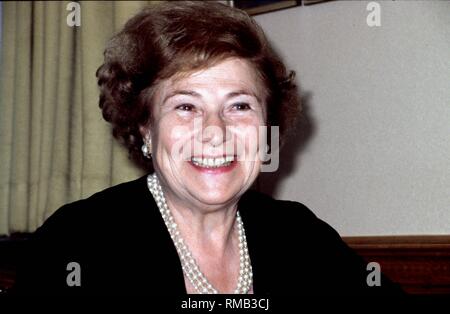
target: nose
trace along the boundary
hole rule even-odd
[[[214,147],[219,146],[223,143],[227,141],[226,123],[224,119],[220,113],[213,112],[209,114],[204,118],[203,123],[203,128],[201,132],[199,132],[199,137],[200,135],[199,141],[203,143],[208,143]]]

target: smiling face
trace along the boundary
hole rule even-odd
[[[265,93],[263,85],[252,65],[243,59],[232,58],[222,61],[211,67],[187,75],[169,78],[157,84],[153,97],[152,122],[148,128],[140,128],[143,136],[150,139],[154,168],[163,186],[167,198],[170,202],[209,211],[234,204],[239,198],[252,184],[260,171],[261,163],[258,153],[258,127],[265,125],[266,117]]]

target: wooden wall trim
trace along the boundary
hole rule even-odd
[[[381,266],[382,272],[393,281],[399,283],[406,292],[414,294],[450,294],[450,236],[444,235],[414,235],[410,236],[374,236],[352,237],[342,237],[345,242],[368,262],[378,262]]]
[[[378,247],[391,248],[437,248],[450,249],[450,235],[426,235],[422,236],[416,235],[411,236],[367,236],[347,237],[343,237],[344,241],[349,245],[353,247],[368,248]]]

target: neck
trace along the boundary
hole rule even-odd
[[[235,238],[234,226],[236,219],[237,203],[231,204],[210,210],[201,207],[187,206],[170,195],[166,195],[166,201],[175,220],[182,236],[189,244],[192,249],[207,250],[218,256],[223,256],[232,245]]]

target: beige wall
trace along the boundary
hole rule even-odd
[[[287,62],[297,73],[304,96],[309,121],[308,136],[297,137],[284,153],[277,180],[263,178],[263,189],[282,199],[298,200],[309,206],[318,216],[332,225],[343,235],[426,234],[450,234],[450,1],[377,1],[381,6],[381,27],[367,27],[366,1],[338,1],[268,13],[256,17],[275,45],[285,57]]]

